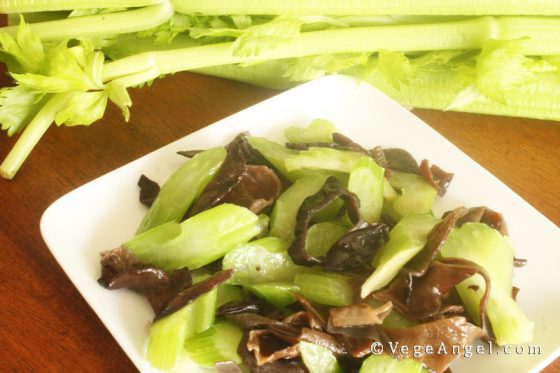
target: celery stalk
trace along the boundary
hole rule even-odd
[[[368,278],[362,286],[361,293],[362,298],[367,297],[370,293],[379,289],[387,285],[398,273],[404,266],[409,261],[422,250],[426,243],[428,235],[439,220],[431,215],[410,215],[403,218],[391,231],[389,237],[389,241],[375,256],[372,264],[375,268],[374,272]]]
[[[214,289],[209,292],[201,296],[188,305],[177,311],[155,322],[150,329],[146,357],[152,366],[156,367],[163,370],[170,370],[175,364],[184,347],[185,340],[194,336],[208,329],[213,325],[214,321],[216,305],[217,289]]]
[[[528,320],[517,303],[512,298],[513,254],[513,249],[508,238],[503,236],[496,230],[482,223],[467,223],[462,226],[453,230],[442,248],[441,253],[442,257],[458,257],[468,259],[482,266],[487,272],[490,277],[491,283],[490,295],[486,309],[486,314],[491,324],[496,341],[499,345],[522,343],[531,341],[534,323]],[[480,324],[479,310],[480,300],[486,289],[486,284],[478,274],[458,284],[457,290],[472,318]]]
[[[341,275],[327,273],[315,274],[300,274],[295,277],[294,282],[300,289],[300,293],[307,299],[315,303],[332,306],[345,306],[353,303],[353,290],[347,278]]]
[[[326,222],[316,223],[309,228],[305,244],[305,248],[308,253],[313,256],[316,257],[326,256],[329,250],[348,230],[348,229],[338,223],[326,221]]]
[[[187,322],[192,309],[194,302],[189,305],[176,312],[157,321],[150,327],[148,343],[146,354],[146,358],[152,366],[164,370],[170,370],[175,364],[179,356],[182,351],[187,334],[188,323]]]
[[[280,144],[261,137],[257,137],[249,136],[247,139],[250,144],[285,177],[292,180],[290,173],[287,170],[285,166],[285,158],[298,154],[296,150],[289,149]]]
[[[387,354],[372,354],[363,362],[359,373],[428,373],[428,370],[424,368],[422,363],[414,359],[408,358],[399,360],[394,358]]]
[[[175,171],[162,186],[158,195],[142,221],[137,232],[139,234],[164,223],[172,221],[180,221],[183,217],[192,203],[200,194],[213,177],[220,167],[226,156],[226,152],[224,148],[213,148],[198,154]]]
[[[231,250],[235,245],[246,242],[260,233],[261,228],[257,216],[245,208],[230,204],[222,204],[198,214],[179,224],[174,222],[163,224],[141,234],[124,244],[129,249],[144,262],[152,264],[166,270],[171,270],[186,267],[192,270],[199,268],[221,257]]]
[[[342,373],[343,371],[336,358],[333,353],[323,346],[307,342],[299,342],[299,349],[303,361],[310,373]]]
[[[286,241],[275,237],[270,236],[261,239],[239,245],[225,255],[222,263],[223,269],[234,269],[235,271],[228,283],[247,285],[259,283],[276,282],[291,282],[297,274],[307,270],[307,268],[295,265],[287,252],[288,245]]]
[[[151,5],[161,4],[167,0],[93,0],[89,1],[77,0],[66,0],[62,1],[58,0],[4,0],[0,5],[0,13],[8,14],[13,13],[40,12],[82,9],[101,8],[141,7]]]
[[[402,51],[409,52],[431,50],[462,49],[480,49],[488,40],[498,37],[502,40],[507,40],[516,35],[529,32],[534,39],[532,43],[527,44],[525,52],[529,54],[536,52],[550,54],[560,54],[560,48],[556,45],[549,45],[545,51],[539,44],[540,33],[529,31],[542,23],[536,19],[531,22],[515,22],[515,17],[508,18],[508,22],[503,23],[498,19],[491,17],[481,17],[473,19],[441,23],[413,25],[401,25],[331,29],[303,33],[287,42],[278,45],[271,49],[264,49],[255,57],[244,57],[233,54],[233,43],[210,44],[197,47],[143,53],[105,64],[104,81],[109,81],[121,77],[115,81],[128,87],[138,85],[163,75],[206,67],[247,62],[326,54],[372,52],[383,50],[388,51]],[[549,19],[550,23],[560,24],[560,20]],[[547,32],[543,40],[550,40],[550,36]],[[508,23],[514,23],[516,27],[511,27]]]
[[[91,38],[109,36],[145,30],[156,27],[167,21],[173,14],[173,10],[166,1],[161,4],[120,12],[72,18],[36,23],[28,25],[32,31],[44,41],[58,41],[70,39],[87,37]],[[6,32],[14,36],[17,31],[17,26],[8,26],[0,28],[0,32]]]
[[[360,213],[363,220],[370,223],[379,222],[381,215],[383,205],[384,185],[384,169],[376,164],[373,159],[364,157],[358,161],[355,167],[350,173],[348,184],[348,190],[354,193],[358,196],[360,203]]]
[[[283,132],[289,143],[302,143],[325,142],[333,142],[332,134],[337,131],[331,122],[324,119],[315,119],[306,128],[294,127],[289,127]]]
[[[200,334],[186,341],[185,346],[187,354],[193,361],[203,367],[214,367],[214,364],[225,361],[233,361],[240,364],[241,360],[237,353],[237,349],[242,337],[242,331],[234,324],[228,321],[218,321],[211,328]]]
[[[64,93],[56,94],[49,98],[27,126],[22,134],[18,139],[15,145],[10,151],[0,166],[0,176],[6,179],[12,179],[26,159],[34,147],[53,122],[58,112],[62,110],[70,101],[74,94],[74,92]]]
[[[300,151],[299,154],[288,157],[285,161],[286,167],[289,172],[294,171],[298,171],[307,169],[343,172],[349,173],[355,168],[359,160],[365,157],[363,154],[355,152],[321,147],[310,147],[309,150]]]
[[[334,0],[230,0],[226,3],[219,0],[171,0],[177,12],[190,14],[197,13],[209,15],[236,14],[291,15],[314,15],[319,14],[330,15],[467,15],[560,15],[560,4],[554,0],[529,1],[525,0],[428,0],[348,0],[344,1]]]
[[[271,304],[281,308],[288,306],[296,301],[294,294],[300,291],[299,287],[291,283],[272,282],[268,283],[257,284],[248,286],[249,290],[259,297],[263,299]]]
[[[385,203],[383,207],[385,212],[393,219],[397,221],[408,215],[426,214],[431,212],[432,207],[438,192],[420,175],[395,172],[389,179],[389,182],[392,187],[400,192],[397,197]]]
[[[216,309],[223,305],[233,301],[240,301],[246,298],[245,292],[244,292],[243,288],[239,286],[226,284],[223,284],[217,287],[217,298]]]
[[[322,187],[326,181],[326,177],[320,177],[310,176],[297,180],[294,184],[284,191],[276,202],[271,215],[270,235],[279,237],[289,242],[293,240],[295,236],[295,229],[298,211],[301,205],[306,198],[318,192]]]

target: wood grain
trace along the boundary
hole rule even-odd
[[[156,81],[150,89],[132,91],[133,105],[131,123],[124,123],[117,109],[110,106],[104,119],[90,127],[51,128],[13,181],[0,180],[0,256],[1,260],[0,283],[0,371],[32,371],[133,372],[135,368],[67,278],[43,243],[39,229],[40,216],[50,203],[76,187],[183,136],[273,95],[277,92],[219,79],[184,73]],[[556,224],[560,224],[560,123],[530,120],[417,110],[418,115],[526,199]],[[4,157],[15,141],[0,134],[0,157]],[[546,372],[560,372],[560,362],[556,361]],[[9,84],[5,77],[0,86]]]

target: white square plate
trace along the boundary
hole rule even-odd
[[[414,115],[367,84],[342,76],[331,76],[302,85],[220,121],[172,143],[84,185],[59,199],[46,210],[41,221],[41,231],[48,246],[71,280],[137,367],[143,372],[154,371],[143,358],[148,328],[153,316],[147,301],[130,291],[108,291],[96,283],[100,273],[99,252],[119,246],[133,235],[146,210],[138,201],[137,179],[143,173],[161,183],[185,160],[174,153],[179,150],[203,148],[227,144],[238,132],[248,131],[252,134],[282,141],[283,129],[291,125],[305,126],[314,118],[324,118],[333,122],[340,131],[365,146],[402,147],[418,159],[426,158],[456,175],[445,197],[437,201],[435,211],[437,215],[455,207],[486,205],[505,214],[518,257],[529,259],[526,267],[516,270],[514,284],[522,289],[517,300],[530,319],[536,322],[533,345],[541,347],[541,355],[515,354],[515,347],[510,355],[498,354],[478,356],[456,362],[451,366],[454,372],[492,371],[497,372],[527,372],[540,370],[560,353],[560,296],[555,286],[560,286],[560,233],[557,227],[502,183]]]

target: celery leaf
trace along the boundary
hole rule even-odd
[[[37,112],[38,102],[42,99],[43,95],[38,92],[25,87],[17,86],[15,87],[6,87],[0,90],[0,123],[2,127],[2,130],[6,130],[8,135],[10,136],[21,131],[26,125],[28,123],[28,119]]]
[[[35,73],[40,69],[45,59],[44,49],[40,39],[32,33],[22,16],[15,38],[9,34],[4,32],[0,32],[0,61],[4,62],[7,64],[10,71]]]
[[[487,97],[498,102],[506,103],[505,94],[512,89],[536,81],[535,73],[539,72],[556,71],[556,67],[542,59],[526,57],[523,53],[523,39],[517,40],[499,41],[493,40],[488,42],[483,48],[477,60],[476,70],[477,74],[477,86]]]
[[[97,91],[95,92],[84,92],[75,94],[72,98],[67,106],[55,116],[55,123],[59,126],[63,124],[67,126],[85,125],[89,125],[101,118],[103,116],[107,102],[108,94],[104,91]]]
[[[321,55],[320,56],[304,57],[297,59],[294,64],[289,67],[284,76],[289,78],[292,81],[306,81],[321,77],[328,74],[336,73],[348,68],[367,64],[369,56],[369,53],[359,53],[355,54]]]

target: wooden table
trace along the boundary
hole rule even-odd
[[[59,267],[42,240],[39,230],[40,217],[49,204],[73,189],[170,142],[273,95],[277,92],[219,79],[184,73],[156,81],[150,89],[132,91],[133,105],[131,123],[125,123],[114,106],[109,106],[105,118],[91,127],[51,128],[13,181],[0,180],[0,256],[1,260],[0,283],[0,371],[105,372],[121,372],[136,371],[132,364]],[[419,116],[503,181],[556,224],[560,223],[560,123],[531,120],[417,110]],[[0,157],[4,157],[15,140],[0,135]],[[545,372],[560,372],[560,360],[556,360]],[[0,86],[8,84],[7,78],[1,78]]]

